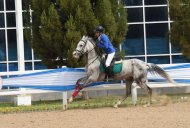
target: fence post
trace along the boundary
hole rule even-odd
[[[63,104],[62,102],[63,106],[63,110],[66,110],[67,108],[67,91],[63,91],[63,99],[62,100]]]
[[[82,99],[86,100],[89,99],[88,92],[86,91],[82,91]]]
[[[133,84],[131,88],[132,101],[133,105],[136,105],[137,101],[137,85],[135,85]]]

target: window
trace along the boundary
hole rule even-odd
[[[5,30],[0,30],[0,61],[6,61],[6,49],[5,36]]]
[[[0,27],[3,28],[5,27],[4,17],[4,13],[0,13]]]
[[[163,24],[165,23],[161,24],[146,24],[146,28],[147,40],[147,54],[165,54],[169,53],[169,48],[168,33],[167,35],[168,31],[168,25],[167,23]]]
[[[4,3],[4,0],[0,0],[0,11],[3,11],[4,9],[4,5],[3,7]]]
[[[147,57],[147,62],[149,63],[162,64],[169,64],[170,62],[169,56],[155,56],[151,57]]]
[[[9,61],[17,61],[17,42],[16,33],[16,29],[8,29],[7,31],[8,45],[8,53]]]
[[[123,0],[124,4],[128,6],[133,6],[142,5],[142,0]]]
[[[143,25],[141,24],[139,25],[129,25],[129,28],[128,33],[126,39],[126,40],[123,45],[123,47],[125,51],[126,55],[140,55],[144,54],[144,40]]]
[[[32,60],[32,55],[31,48],[29,44],[26,40],[25,38],[24,43],[24,56],[25,60]]]
[[[5,0],[6,4],[6,10],[15,10],[15,0]]]
[[[145,17],[146,21],[167,21],[168,19],[168,11],[167,7],[146,7],[145,10],[145,14],[146,12]]]
[[[32,62],[26,62],[25,65],[25,70],[32,70]]]
[[[27,41],[25,39],[24,44],[24,53],[21,52],[23,51],[18,51],[17,48],[20,44],[17,40],[16,21],[16,15],[15,4],[18,4],[14,1],[16,0],[0,0],[0,70],[1,72],[14,71],[18,71],[19,67],[18,60],[19,54],[24,54],[25,64],[26,64],[25,69],[26,70],[33,70],[38,69],[36,70],[48,68],[42,64],[38,58],[36,56],[38,55],[34,55],[34,58],[32,58],[33,54],[31,47]],[[28,5],[29,0],[23,0],[21,3],[24,11],[22,12],[23,14],[23,21],[24,27],[28,27],[27,26],[28,21],[30,21],[30,14],[31,12],[26,11],[29,10],[29,3]]]
[[[144,61],[145,61],[145,57],[126,57],[124,58],[128,60],[129,59],[138,59]]]
[[[143,22],[143,8],[129,8],[127,9],[128,15],[128,22]]]
[[[9,63],[9,71],[18,71],[18,63]]]
[[[6,14],[7,18],[7,27],[16,27],[16,24],[15,13],[8,13]]]
[[[172,58],[172,63],[186,63],[190,62],[190,60],[185,58],[184,56],[180,55],[173,55]]]
[[[6,72],[7,70],[7,64],[5,63],[0,63],[0,71],[2,72]]]
[[[156,5],[167,4],[167,0],[145,0],[145,5]]]
[[[36,70],[47,69],[47,67],[40,62],[35,62],[34,65],[34,69]]]

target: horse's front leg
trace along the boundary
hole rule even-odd
[[[95,71],[91,71],[94,73],[90,74],[92,73],[88,73],[87,77],[82,78],[78,80],[76,84],[77,84],[74,92],[72,96],[71,98],[70,96],[69,102],[72,102],[73,100],[77,95],[80,91],[81,90],[84,88],[88,87],[90,83],[95,82],[97,81],[99,74],[99,73]],[[83,84],[81,87],[80,82],[83,82]]]
[[[81,79],[77,80],[75,90],[72,95],[69,99],[68,101],[69,103],[73,101],[73,100],[78,94],[83,87],[80,85],[80,82],[84,82],[88,79],[88,75],[87,77],[79,78]]]

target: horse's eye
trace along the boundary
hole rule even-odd
[[[83,44],[79,45],[81,47],[84,45],[81,45]]]

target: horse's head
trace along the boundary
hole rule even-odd
[[[92,50],[94,49],[94,47],[93,43],[88,40],[90,38],[86,36],[83,36],[81,40],[79,41],[75,50],[73,53],[73,57],[77,59],[79,59],[82,55],[86,54]]]

